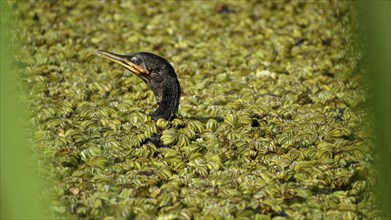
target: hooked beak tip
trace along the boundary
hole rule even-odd
[[[97,50],[96,53],[96,55],[101,56],[103,55],[104,51],[102,50]]]

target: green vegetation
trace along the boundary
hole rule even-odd
[[[249,218],[260,219],[370,219],[380,216],[372,189],[375,181],[371,119],[366,108],[368,87],[360,65],[363,54],[354,34],[358,29],[355,4],[351,2],[263,1],[236,1],[221,3],[210,1],[101,1],[11,1],[18,24],[13,43],[19,42],[20,53],[15,55],[20,67],[26,87],[25,97],[31,111],[32,134],[35,156],[51,186],[42,195],[51,203],[50,208],[58,218],[81,219],[245,219]],[[149,115],[156,109],[153,92],[141,80],[116,64],[103,61],[94,54],[99,48],[123,54],[141,51],[148,51],[163,56],[173,64],[181,83],[182,95],[177,119],[170,122],[162,120],[154,122]],[[161,141],[168,147],[158,148],[147,140],[161,131]]]

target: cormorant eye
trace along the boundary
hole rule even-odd
[[[132,57],[130,61],[135,64],[138,65],[140,65],[142,61],[141,59],[135,56],[133,57]]]

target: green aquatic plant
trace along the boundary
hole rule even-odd
[[[53,186],[41,194],[50,201],[53,218],[90,219],[351,219],[371,219],[383,215],[377,210],[373,189],[377,175],[373,166],[372,124],[366,107],[368,86],[359,67],[363,53],[354,39],[357,28],[355,2],[255,1],[200,2],[196,1],[165,2],[151,1],[143,3],[131,1],[60,1],[55,4],[49,1],[15,1],[10,3],[18,20],[13,42],[22,49],[15,55],[25,85],[24,97],[31,111],[32,137],[34,141],[34,156],[42,169],[41,173]],[[94,54],[102,48],[123,53],[131,51],[149,51],[166,57],[175,69],[181,85],[180,105],[175,118],[151,118],[157,106],[155,94],[141,79],[109,62],[104,62]]]

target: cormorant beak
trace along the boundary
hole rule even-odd
[[[145,73],[145,71],[143,67],[134,63],[129,60],[129,56],[121,55],[105,51],[101,50],[98,50],[97,53],[98,56],[108,59],[117,63],[123,66],[129,70],[130,71],[136,74],[140,74]]]

